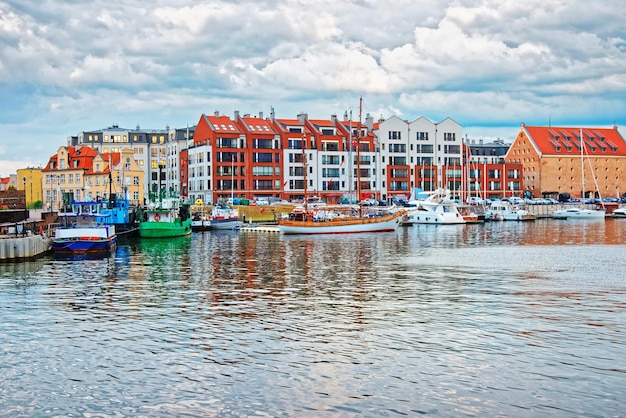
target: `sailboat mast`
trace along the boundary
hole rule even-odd
[[[303,127],[302,146],[302,154],[303,176],[303,187],[304,199],[304,203],[305,215],[308,211],[308,207],[307,184],[307,168],[305,148],[306,140],[306,134]]]
[[[584,159],[583,146],[584,148],[583,133],[582,128],[580,128],[581,153],[581,191],[581,203],[584,204],[585,193],[584,182],[585,178],[584,177]]]
[[[357,127],[356,140],[356,147],[357,169],[357,202],[360,203],[361,199],[361,189],[360,168],[361,164],[360,157],[360,135],[361,131],[362,109],[362,98],[361,96],[359,106],[359,118]]]

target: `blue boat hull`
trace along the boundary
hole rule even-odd
[[[115,236],[108,239],[94,240],[84,240],[79,238],[75,239],[63,239],[53,240],[52,251],[59,254],[105,254],[115,250],[117,246],[117,240]]]

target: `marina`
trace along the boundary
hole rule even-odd
[[[626,354],[623,332],[626,321],[626,282],[624,278],[626,221],[622,219],[563,221],[540,218],[533,222],[497,222],[440,226],[417,224],[386,233],[307,236],[238,230],[208,231],[165,240],[121,238],[112,257],[93,260],[58,260],[48,255],[32,261],[0,264],[0,343],[4,349],[0,364],[4,373],[0,415],[301,416],[387,416],[391,415],[478,416],[620,416],[626,396],[626,376],[618,360]]]

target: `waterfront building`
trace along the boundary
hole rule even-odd
[[[423,116],[411,122],[402,120],[395,116],[385,120],[380,120],[376,125],[374,132],[380,147],[383,180],[381,185],[383,200],[389,197],[408,198],[414,189],[418,188],[425,191],[433,191],[439,188],[447,188],[460,194],[462,189],[462,168],[463,144],[462,127],[451,118],[447,118],[440,122],[432,122]]]
[[[305,190],[302,160],[306,156],[308,192],[330,203],[370,199],[384,200],[409,198],[416,187],[429,192],[441,187],[452,190],[456,198],[462,200],[473,191],[486,197],[503,197],[505,191],[522,191],[522,179],[510,179],[502,173],[510,173],[510,167],[484,165],[468,174],[467,154],[464,149],[461,125],[449,117],[438,123],[421,117],[409,123],[395,116],[375,122],[369,114],[363,120],[345,112],[341,120],[334,114],[328,119],[310,119],[305,112],[292,119],[276,118],[273,109],[268,118],[235,112],[233,118],[215,112],[212,116],[203,114],[194,127],[159,130],[125,129],[115,125],[102,130],[86,131],[68,139],[68,143],[92,147],[101,153],[130,149],[144,175],[143,194],[163,188],[176,192],[191,202],[210,204],[220,199],[239,198],[262,201],[303,199]],[[512,172],[522,172],[518,165]]]
[[[43,206],[49,210],[59,210],[64,206],[70,205],[72,200],[92,200],[96,201],[111,198],[111,192],[121,196],[124,192],[128,192],[128,196],[132,203],[143,204],[143,190],[141,186],[144,182],[143,172],[133,158],[133,151],[128,148],[120,152],[102,153],[91,147],[82,147],[62,146],[49,160],[46,167],[42,169],[43,183]]]
[[[26,204],[29,207],[37,202],[43,202],[42,197],[42,173],[41,168],[26,168],[17,170],[17,190],[25,190]]]
[[[519,163],[523,165],[523,185],[535,197],[556,197],[560,194],[568,193],[572,198],[589,197],[615,197],[626,192],[626,173],[623,169],[626,158],[626,143],[616,127],[608,128],[595,128],[526,126],[523,122],[518,134],[505,157],[507,163]],[[585,191],[581,190],[584,174]],[[585,158],[581,158],[581,145],[582,151]]]
[[[168,126],[164,129],[142,129],[138,124],[135,129],[122,128],[115,124],[109,127],[97,130],[80,132],[77,136],[68,137],[68,146],[84,146],[92,148],[103,154],[120,152],[125,149],[132,149],[132,157],[144,173],[143,177],[148,180],[140,184],[143,188],[141,195],[145,196],[150,190],[154,191],[161,187],[174,188],[179,189],[181,183],[177,169],[180,165],[179,154],[181,148],[186,148],[186,137],[192,135],[193,130],[188,134],[187,129],[172,129]]]

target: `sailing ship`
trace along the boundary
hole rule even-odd
[[[316,206],[309,207],[307,189],[307,172],[305,148],[306,140],[306,132],[302,138],[302,157],[304,184],[304,197],[303,206],[298,206],[289,214],[288,218],[277,220],[279,231],[283,234],[337,234],[392,231],[396,230],[405,211],[400,209],[390,208],[372,211],[359,204],[355,205],[340,205],[333,207],[320,207]],[[360,157],[359,152],[360,146],[361,114],[362,102],[361,98],[360,105],[359,120],[355,142],[356,146],[357,172],[357,195],[359,199],[361,195],[360,188]]]
[[[158,199],[152,192],[150,195],[150,201],[144,213],[144,218],[139,225],[139,235],[143,238],[162,238],[183,236],[191,234],[191,220],[189,204],[181,202],[180,198],[173,196],[165,196],[165,191],[161,190]]]
[[[555,211],[551,214],[552,218],[561,219],[605,219],[606,214],[606,210],[589,209],[583,206],[579,207],[569,207]],[[582,127],[580,130],[580,147],[581,169],[581,174],[582,178],[581,181],[581,206],[585,201],[585,193],[584,154],[585,145]]]

